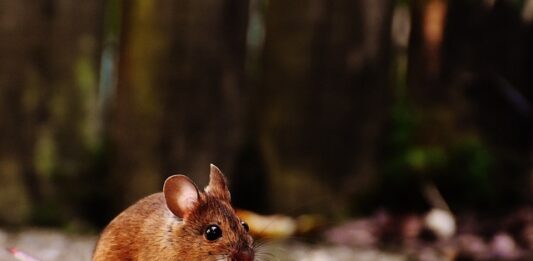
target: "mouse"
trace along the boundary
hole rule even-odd
[[[201,192],[193,181],[185,175],[174,175],[167,178],[164,183],[162,192],[150,195],[140,200],[116,216],[103,230],[97,242],[93,255],[93,261],[114,260],[165,260],[188,261],[250,261],[254,260],[254,240],[248,232],[249,228],[247,223],[238,218],[231,204],[231,197],[227,184],[227,180],[219,168],[212,164],[210,165],[209,184]]]

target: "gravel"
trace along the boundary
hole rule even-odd
[[[94,245],[97,237],[95,236],[88,236],[70,235],[54,230],[32,229],[17,233],[10,233],[0,230],[0,261],[18,261],[9,253],[8,249],[13,247],[42,261],[60,261],[71,260],[90,261]],[[259,254],[261,261],[346,261],[358,260],[362,261],[369,260],[395,261],[406,260],[403,256],[378,251],[374,249],[356,249],[348,247],[329,245],[312,245],[296,242],[271,242],[264,246],[262,251],[265,254]]]
[[[71,260],[90,261],[92,252],[96,238],[96,236],[84,236],[68,235],[52,230],[33,229],[22,232],[13,234],[9,234],[0,230],[0,244],[2,248],[0,252],[0,260],[5,261],[17,261],[9,252],[8,248],[16,247],[16,249],[35,257],[42,261]]]

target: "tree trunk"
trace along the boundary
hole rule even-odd
[[[267,168],[271,173],[272,202],[276,202],[276,211],[293,212],[317,211],[332,214],[344,214],[351,204],[349,199],[366,188],[375,172],[374,164],[377,151],[364,151],[365,148],[377,148],[378,139],[388,106],[387,78],[380,76],[388,71],[390,19],[391,6],[385,1],[302,1],[295,2],[269,1],[266,19],[266,37],[264,59],[263,89],[258,96],[258,103],[265,108],[257,118],[259,122],[261,150],[266,159]],[[308,198],[308,203],[302,205],[301,198]]]
[[[125,5],[125,19],[122,39],[119,84],[113,111],[111,139],[115,157],[113,163],[114,181],[120,184],[123,198],[119,198],[117,204],[133,201],[152,192],[159,191],[164,178],[178,172],[188,175],[201,186],[208,181],[209,163],[215,163],[230,176],[237,151],[242,142],[242,104],[244,69],[245,31],[247,22],[248,1],[179,1],[165,0],[148,2],[139,0]]]
[[[74,189],[77,181],[87,174],[87,165],[83,164],[97,145],[97,121],[93,109],[96,102],[98,57],[99,49],[100,18],[102,5],[102,1],[87,1],[80,3],[57,1],[6,1],[2,5],[0,36],[3,40],[0,44],[0,79],[2,106],[0,110],[3,134],[1,138],[1,160],[3,167],[11,170],[0,173],[1,177],[9,180],[5,185],[20,188],[21,192],[16,192],[9,211],[0,211],[4,213],[18,213],[17,222],[23,222],[32,217],[37,223],[54,224],[76,216],[76,204],[70,200],[78,197],[80,190]],[[25,211],[10,211],[13,206],[25,209]],[[22,176],[25,186],[21,187],[18,180]],[[33,209],[33,213],[29,213],[28,209]]]

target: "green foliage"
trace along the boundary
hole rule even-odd
[[[413,147],[409,150],[405,156],[405,163],[411,171],[415,171],[420,173],[424,173],[428,171],[441,169],[446,164],[446,160],[447,156],[443,148],[434,146],[427,147]]]
[[[422,120],[421,112],[411,109],[406,102],[396,104],[391,112],[391,126],[385,146],[386,150],[382,172],[383,176],[381,193],[392,193],[396,196],[384,196],[385,204],[404,204],[407,198],[423,201],[420,193],[424,182],[428,180],[437,181],[437,186],[443,189],[446,198],[452,207],[474,206],[490,204],[494,197],[494,188],[491,184],[491,170],[494,160],[488,147],[480,138],[475,135],[458,132],[451,136],[451,140],[438,143],[427,144],[422,141],[415,139],[421,136],[427,136],[438,135],[434,133],[422,133],[425,131],[424,124],[429,124]],[[415,207],[419,207],[425,203],[419,202]]]
[[[486,145],[477,138],[466,138],[460,143],[452,148],[451,151],[452,158],[459,166],[464,167],[463,171],[477,183],[479,183],[488,178],[488,174],[493,160],[491,155]]]
[[[413,132],[415,127],[416,122],[416,118],[413,112],[409,109],[407,105],[399,103],[393,107],[391,115],[391,120],[392,130],[390,133],[390,137],[391,143],[393,147],[401,148],[405,148],[408,144],[412,143],[413,136]]]
[[[450,148],[448,153],[450,159],[445,170],[438,179],[444,192],[457,208],[467,208],[473,205],[480,207],[487,207],[491,205],[495,202],[495,188],[491,176],[491,170],[494,164],[494,160],[488,147],[477,137],[466,137]]]

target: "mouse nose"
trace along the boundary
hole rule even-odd
[[[254,252],[250,249],[244,249],[246,250],[241,250],[235,254],[234,253],[234,258],[233,256],[232,261],[253,261],[254,259]]]

